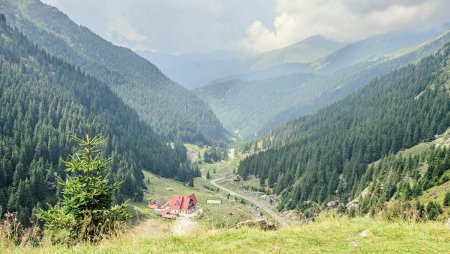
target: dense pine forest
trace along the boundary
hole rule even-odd
[[[301,118],[273,131],[263,139],[250,147],[255,150],[262,148],[260,152],[243,160],[239,167],[239,174],[245,177],[253,173],[261,179],[261,183],[270,187],[278,194],[282,195],[281,208],[291,209],[302,208],[305,200],[323,202],[338,199],[345,203],[358,196],[360,191],[367,186],[368,182],[359,180],[367,173],[368,164],[397,151],[414,145],[422,141],[433,139],[435,135],[443,132],[450,126],[449,79],[450,45],[447,45],[436,54],[426,58],[416,65],[410,65],[375,80],[365,88],[337,103],[311,116]]]
[[[94,118],[93,128],[96,133],[101,133],[109,138],[107,144],[102,148],[106,157],[112,157],[111,176],[112,180],[123,183],[117,196],[120,202],[128,198],[141,200],[143,192],[143,175],[141,170],[145,169],[165,177],[176,178],[181,181],[189,181],[195,174],[185,168],[185,150],[178,144],[174,150],[146,125],[133,110],[127,106],[103,83],[86,75],[80,70],[56,58],[41,50],[20,33],[7,26],[5,16],[1,14],[0,27],[0,205],[2,214],[8,211],[17,212],[21,222],[28,226],[28,220],[31,216],[33,207],[56,203],[56,195],[60,191],[57,187],[57,178],[66,176],[59,160],[64,159],[73,151],[74,145],[70,135],[79,135],[86,130],[85,122],[91,111]]]
[[[137,111],[140,117],[157,132],[172,141],[178,138],[191,143],[223,145],[227,142],[228,135],[220,122],[207,104],[198,98],[189,91],[164,76],[157,67],[126,48],[116,46],[90,31],[88,28],[77,25],[57,9],[44,4],[37,0],[8,0],[0,2],[0,7],[4,11],[9,23],[17,28],[39,46],[51,54],[79,68],[84,72],[107,84],[123,101]]]
[[[416,212],[416,219],[435,219],[442,210],[442,206],[450,206],[445,200],[442,205],[433,201],[426,204],[421,204],[420,202],[410,203],[409,201],[420,196],[426,190],[449,181],[450,178],[444,174],[450,167],[450,153],[448,148],[433,146],[416,155],[402,156],[388,155],[378,162],[372,164],[359,181],[357,192],[362,194],[358,197],[359,206],[356,212],[363,215],[368,213],[375,214],[386,209],[387,202],[391,200],[397,200],[400,210],[410,210],[412,207]]]

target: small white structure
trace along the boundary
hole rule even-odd
[[[220,204],[223,202],[220,200],[207,200],[207,204]]]

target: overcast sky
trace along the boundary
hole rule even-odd
[[[88,27],[95,32],[113,43],[139,50],[149,50],[171,54],[208,52],[220,50],[232,50],[254,52],[261,52],[287,46],[312,35],[320,34],[332,39],[345,42],[363,39],[369,36],[399,29],[422,28],[443,23],[450,22],[450,0],[444,0],[75,0],[41,0],[60,9],[76,22]]]

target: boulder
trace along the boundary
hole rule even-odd
[[[358,247],[359,245],[359,243],[354,241],[349,241],[349,246],[354,247]]]
[[[337,208],[339,204],[339,201],[337,200],[333,200],[335,201],[331,201],[326,204],[328,208]]]
[[[365,238],[369,236],[369,230],[365,230],[361,232],[360,235],[362,238]]]
[[[237,229],[246,227],[255,228],[259,228],[263,230],[276,230],[277,228],[277,226],[275,224],[264,219],[257,219],[255,220],[249,220],[242,222],[238,223],[233,227]]]

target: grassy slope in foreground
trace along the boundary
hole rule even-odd
[[[289,229],[283,229],[265,232],[253,229],[225,230],[210,231],[206,233],[182,237],[175,237],[168,235],[162,235],[148,238],[138,237],[130,234],[126,234],[114,239],[102,242],[98,245],[81,245],[68,248],[57,246],[51,246],[38,248],[22,247],[14,249],[5,246],[1,249],[11,253],[156,253],[268,253],[314,253],[321,252],[344,253],[448,253],[450,249],[450,228],[441,223],[432,223],[416,224],[389,222],[363,218],[352,219],[340,218],[326,218],[317,222]],[[361,237],[361,232],[367,230],[369,232],[367,237]]]

